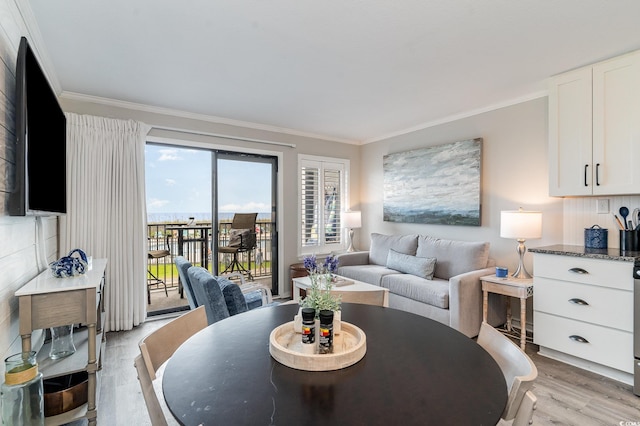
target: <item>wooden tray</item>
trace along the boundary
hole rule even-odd
[[[310,371],[328,371],[341,369],[353,365],[362,359],[366,352],[366,335],[362,330],[354,325],[343,321],[341,325],[342,329],[340,335],[334,335],[334,344],[333,353],[327,354],[313,354],[303,353],[304,348],[301,339],[301,334],[294,331],[294,325],[293,321],[284,324],[276,328],[271,332],[269,350],[273,358],[282,364],[295,369]]]

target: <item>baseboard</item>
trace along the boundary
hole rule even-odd
[[[619,370],[589,361],[561,352],[555,350],[540,346],[538,354],[545,357],[557,360],[588,371],[619,381],[628,385],[634,385],[634,379],[633,375]]]

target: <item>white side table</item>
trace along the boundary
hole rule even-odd
[[[502,278],[495,275],[481,277],[483,296],[483,322],[487,322],[488,298],[488,293],[493,293],[512,297],[516,297],[520,299],[520,321],[521,325],[520,346],[524,352],[526,344],[526,299],[533,296],[533,279],[518,279],[510,276]],[[511,301],[509,297],[507,300],[507,330],[511,332],[512,326]]]

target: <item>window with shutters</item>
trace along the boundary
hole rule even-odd
[[[299,219],[300,226],[299,255],[314,254],[326,254],[346,248],[344,233],[341,224],[341,213],[346,207],[346,177],[350,165],[348,160],[309,156],[301,156],[299,158]]]

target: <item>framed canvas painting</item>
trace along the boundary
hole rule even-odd
[[[383,159],[384,187],[383,210],[384,221],[395,222],[472,226],[480,226],[480,193],[482,137],[457,142],[386,155]]]

